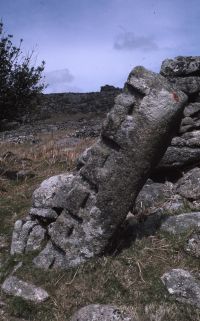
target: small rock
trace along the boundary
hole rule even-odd
[[[49,221],[56,220],[58,216],[56,212],[56,211],[52,210],[54,209],[48,208],[31,208],[29,212],[30,216],[34,218],[44,219],[48,221],[49,219]]]
[[[17,172],[17,180],[27,180],[25,179],[33,178],[35,175],[35,173],[29,170],[21,170]]]
[[[148,214],[155,213],[159,208],[163,208],[164,205],[170,198],[173,194],[173,184],[168,182],[164,184],[160,183],[154,183],[153,181],[149,180],[148,180],[140,192],[136,200],[135,211],[136,209],[137,214],[142,214],[146,215]]]
[[[160,229],[163,231],[170,233],[174,235],[184,233],[192,229],[199,228],[200,226],[200,212],[193,212],[189,213],[186,213],[174,216],[168,217],[162,224]]]
[[[3,235],[0,235],[0,249],[3,249],[8,247],[8,242],[7,238]]]
[[[42,227],[40,225],[35,225],[29,235],[27,242],[25,251],[26,253],[28,252],[35,251],[41,249],[41,245],[44,240],[45,240],[46,230]]]
[[[49,178],[43,181],[39,187],[34,191],[33,196],[33,207],[40,208],[64,208],[66,205],[65,197],[71,188],[71,184],[74,177],[73,175],[64,174],[60,174]]]
[[[200,91],[200,77],[199,77],[189,76],[191,77],[177,78],[176,77],[175,83],[178,89],[182,91],[188,95],[193,94],[194,94]]]
[[[177,183],[177,193],[189,200],[195,200],[200,199],[200,168],[194,168],[186,173]]]
[[[194,278],[188,271],[181,269],[173,269],[169,271],[170,272],[164,274],[161,278],[162,282],[166,286],[169,293],[175,296],[175,299],[180,302],[187,303],[197,307],[200,308],[200,281]]]
[[[187,243],[184,248],[186,252],[197,258],[199,258],[200,256],[200,233],[198,232],[192,234],[187,242]]]
[[[189,117],[193,116],[194,118],[194,115],[198,114],[200,111],[200,103],[196,102],[198,103],[192,103],[186,106],[184,110],[184,115],[185,117]]]
[[[71,321],[136,321],[136,319],[131,316],[130,313],[124,311],[124,309],[119,308],[115,306],[109,305],[105,305],[93,304],[84,307],[74,314],[70,320]]]
[[[35,225],[36,227],[37,223],[38,222],[28,221],[25,222],[21,220],[17,220],[15,223],[12,237],[11,250],[11,255],[24,253],[27,241],[30,233],[34,227]]]
[[[4,282],[2,285],[2,290],[7,294],[23,298],[23,299],[37,303],[39,303],[45,301],[49,296],[47,292],[41,288],[37,287],[34,285],[23,281],[14,276],[9,276]]]

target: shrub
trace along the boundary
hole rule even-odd
[[[0,119],[17,120],[22,120],[23,116],[30,112],[34,106],[37,96],[46,87],[42,81],[42,74],[45,64],[44,60],[39,66],[32,65],[33,53],[23,56],[21,48],[22,38],[18,46],[13,45],[12,41],[13,35],[6,35],[3,29],[3,23],[0,21]]]

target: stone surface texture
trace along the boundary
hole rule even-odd
[[[34,209],[50,209],[56,212],[58,217],[46,226],[49,241],[34,261],[37,266],[45,268],[67,268],[75,266],[94,256],[102,253],[118,227],[124,220],[146,180],[163,155],[174,134],[173,130],[178,126],[183,109],[187,102],[187,96],[162,76],[149,71],[142,67],[136,67],[130,74],[124,88],[124,92],[115,99],[115,105],[108,115],[102,127],[101,134],[97,143],[83,153],[78,162],[77,172],[69,175],[58,175],[45,180],[33,194],[33,205],[31,210],[32,214]],[[16,224],[12,240],[17,240],[16,245],[18,253],[24,246],[24,242],[35,224],[40,223],[40,218],[34,219],[32,215],[31,221]],[[19,241],[22,234],[22,242]]]
[[[163,222],[161,226],[161,230],[175,235],[188,232],[194,229],[199,229],[200,227],[200,212],[192,212],[188,213],[184,213],[179,215],[175,215],[170,217],[167,217],[165,221]]]
[[[137,321],[135,318],[130,315],[130,313],[126,312],[125,309],[116,307],[117,306],[110,305],[106,305],[92,304],[94,305],[89,305],[82,308],[77,312],[73,315],[70,321]]]
[[[184,303],[190,304],[199,308],[200,308],[200,281],[191,275],[188,271],[181,269],[173,269],[167,273],[164,274],[161,279],[170,294],[174,296],[177,301]]]
[[[4,282],[2,285],[2,290],[7,294],[23,298],[23,299],[37,303],[43,302],[43,301],[47,300],[49,296],[47,292],[41,288],[37,287],[34,285],[23,281],[14,276],[9,276]]]

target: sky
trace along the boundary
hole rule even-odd
[[[200,55],[200,0],[182,0],[0,0],[0,18],[3,22],[5,31],[13,36],[13,43],[19,44],[19,38],[23,38],[22,53],[27,54],[34,50],[37,66],[43,59],[46,63],[45,68],[45,81],[49,86],[45,89],[45,93],[58,92],[84,92],[99,91],[101,86],[107,84],[122,87],[130,71],[137,65],[141,65],[153,71],[159,72],[162,61],[167,58],[171,58],[181,55]]]

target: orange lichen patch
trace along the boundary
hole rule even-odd
[[[173,92],[172,94],[173,98],[176,102],[179,102],[179,98],[177,94],[175,93],[177,92]]]

